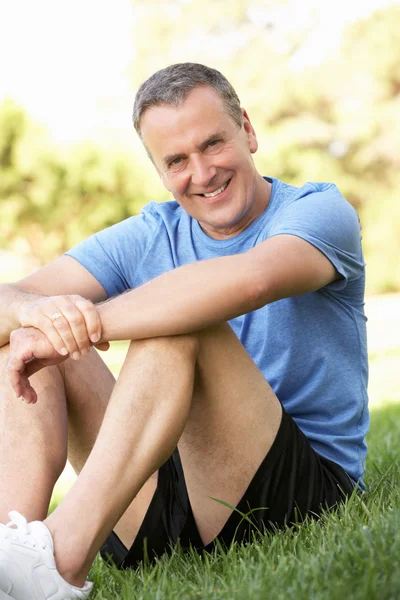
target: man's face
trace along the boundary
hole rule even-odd
[[[142,138],[165,187],[172,193],[176,201],[194,218],[199,221],[204,231],[213,238],[220,239],[237,234],[248,226],[258,209],[257,193],[262,187],[251,156],[258,149],[255,133],[245,111],[243,111],[243,124],[240,129],[227,112],[220,97],[212,88],[203,86],[194,89],[183,103],[177,107],[160,105],[147,110],[142,117],[141,126]]]

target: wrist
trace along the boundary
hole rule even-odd
[[[101,325],[101,335],[98,344],[106,343],[117,340],[128,339],[120,336],[120,318],[121,310],[116,310],[117,308],[113,302],[113,300],[109,300],[97,306],[98,314]]]
[[[33,292],[29,292],[17,287],[16,292],[10,303],[11,309],[11,316],[16,323],[13,329],[22,326],[22,317],[28,308],[30,306],[31,306],[40,299],[47,296]]]
[[[22,306],[26,304],[29,298],[31,303],[33,295],[26,292],[18,287],[14,284],[0,284],[0,311],[1,315],[0,324],[0,345],[1,347],[8,344],[11,331],[20,327],[21,325],[21,318]]]
[[[99,340],[95,343],[95,345],[104,343],[109,341],[106,337],[105,325],[104,320],[104,307],[105,303],[100,303],[102,304],[96,305],[96,306],[99,318],[101,325],[101,332]]]

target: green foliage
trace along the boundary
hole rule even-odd
[[[37,132],[19,108],[8,101],[0,108],[0,190],[2,217],[0,228],[0,246],[9,248],[23,240],[23,248],[43,262],[47,262],[92,233],[137,213],[145,200],[143,194],[145,190],[139,170],[124,156],[115,156],[110,152],[85,145],[76,147],[66,154],[48,145],[43,132]]]
[[[397,199],[400,182],[399,154],[400,142],[400,37],[400,6],[395,4],[353,24],[346,32],[339,51],[303,68],[296,61],[312,33],[318,29],[318,8],[294,27],[287,17],[295,6],[294,0],[268,1],[219,0],[204,19],[204,2],[200,0],[154,3],[137,0],[134,4],[136,19],[134,37],[136,60],[132,78],[137,85],[156,70],[174,62],[185,60],[204,62],[220,69],[232,81],[249,113],[258,135],[259,150],[255,158],[260,172],[278,177],[297,186],[308,180],[334,181],[360,214],[368,272],[368,292],[400,291],[400,204]],[[143,158],[130,159],[88,146],[72,149],[67,156],[49,146],[45,136],[32,125],[22,111],[8,101],[0,109],[0,191],[2,214],[0,226],[0,245],[11,249],[18,247],[46,262],[93,232],[137,212],[148,199],[166,199],[166,192],[154,185],[155,175],[150,175],[151,166],[143,167]]]

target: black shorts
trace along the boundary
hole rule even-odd
[[[218,540],[228,547],[234,540],[242,542],[252,540],[255,533],[260,533],[300,522],[306,515],[318,516],[322,509],[333,507],[353,493],[355,485],[345,471],[337,464],[318,455],[312,448],[308,440],[284,409],[281,424],[272,446],[257,471],[237,507],[237,511],[233,511],[218,536]],[[133,545],[129,551],[113,531],[100,551],[104,559],[110,558],[120,568],[135,568],[144,558],[151,559],[170,550],[178,540],[185,550],[191,546],[200,551],[214,549],[214,541],[205,546],[200,537],[190,504],[179,454],[177,449],[159,470],[157,488]]]

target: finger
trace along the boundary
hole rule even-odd
[[[9,372],[16,372],[23,373],[25,367],[25,363],[33,359],[33,355],[32,351],[28,348],[19,348],[18,352],[12,350],[12,345],[10,351],[7,363],[7,368]],[[11,344],[13,343],[13,339],[10,335]]]
[[[16,394],[17,398],[21,398],[22,386],[22,376],[20,372],[16,371],[9,371],[8,375],[13,389],[15,394]]]
[[[23,381],[23,372],[25,368],[25,363],[22,355],[18,355],[10,353],[9,359],[7,365],[7,369],[9,378],[14,391],[18,398],[21,397],[24,388]]]
[[[35,404],[37,401],[37,396],[36,392],[32,386],[31,385],[28,378],[26,377],[22,377],[21,385],[20,398],[23,400],[28,404]]]
[[[21,398],[28,404],[35,404],[37,401],[37,396],[36,392],[32,386],[31,385],[28,378],[23,377],[22,380]]]
[[[22,372],[15,370],[9,370],[9,377],[12,387],[17,398],[22,398],[28,403],[35,403],[37,400],[37,395],[35,391],[31,385],[27,376]]]
[[[97,311],[94,306],[90,301],[78,297],[77,303],[69,304],[63,311],[66,318],[67,318],[79,350],[81,352],[85,350],[84,354],[88,353],[92,344],[90,337],[91,332],[98,329],[97,320],[98,322]]]
[[[35,390],[32,386],[28,377],[24,377],[22,381],[22,385],[23,387],[21,397],[29,404],[35,404],[37,401],[37,394]]]
[[[110,343],[108,342],[103,342],[99,344],[95,344],[95,348],[102,351],[106,351],[109,350],[110,346]]]
[[[101,336],[102,330],[100,318],[97,309],[91,301],[81,298],[75,301],[75,305],[80,311],[83,315],[85,319],[87,332],[92,344],[98,342]]]
[[[58,333],[57,329],[53,325],[51,318],[47,316],[40,313],[39,315],[36,315],[34,322],[34,327],[42,331],[46,336],[56,351],[60,354],[64,356],[68,354],[68,350],[65,346],[64,342],[62,338]]]
[[[78,346],[72,331],[68,318],[63,314],[61,314],[52,319],[52,325],[53,329],[57,332],[63,343],[63,347],[67,349],[68,354],[73,358],[76,359],[80,357],[79,347]]]

